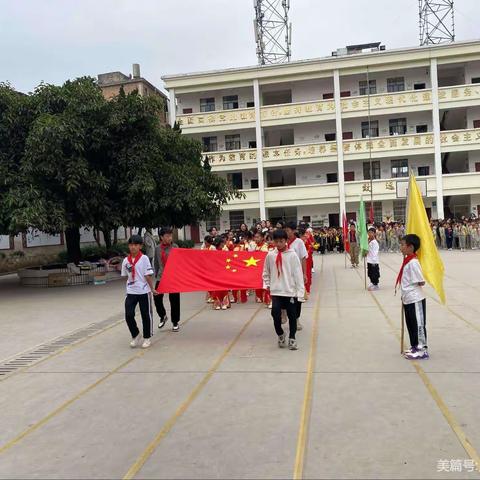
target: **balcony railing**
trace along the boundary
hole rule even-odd
[[[239,127],[252,126],[251,124],[255,122],[255,108],[245,108],[243,109],[236,109],[197,113],[178,115],[177,120],[183,129],[199,130],[206,129],[213,127],[219,127],[228,126],[228,128],[238,125]]]

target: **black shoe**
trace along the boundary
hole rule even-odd
[[[159,321],[158,327],[159,329],[163,328],[168,320],[168,318],[165,314],[165,316],[160,318],[160,323]]]
[[[178,332],[179,330],[179,325],[177,324],[173,326],[172,331],[174,332]]]

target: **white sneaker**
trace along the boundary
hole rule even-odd
[[[149,337],[148,339],[144,339],[143,343],[142,344],[142,348],[145,349],[150,347],[151,345],[151,341]]]
[[[303,325],[300,322],[298,318],[297,321],[297,331],[299,331],[303,329]]]
[[[278,336],[278,344],[279,348],[284,348],[286,345],[286,339],[285,334]]]
[[[130,342],[130,346],[131,348],[135,348],[139,346],[140,346],[142,339],[142,335],[140,333]]]
[[[289,349],[292,350],[298,350],[298,346],[296,340],[294,339],[289,339],[288,346]]]

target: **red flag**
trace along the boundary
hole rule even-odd
[[[343,222],[343,236],[344,248],[347,253],[350,252],[350,243],[348,237],[348,227],[346,215],[347,214],[343,213],[342,224]]]
[[[200,291],[223,291],[228,290],[263,289],[262,275],[266,252],[218,251],[186,249],[178,249],[172,249],[167,262],[157,292],[162,293],[170,293]]]

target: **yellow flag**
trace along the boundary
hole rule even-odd
[[[413,173],[410,173],[408,193],[407,210],[407,219],[406,230],[407,234],[415,234],[421,239],[421,246],[417,253],[418,258],[422,268],[424,277],[429,284],[435,289],[439,296],[442,303],[445,304],[445,294],[443,286],[444,266],[434,241],[434,238],[424,205],[421,193]]]

